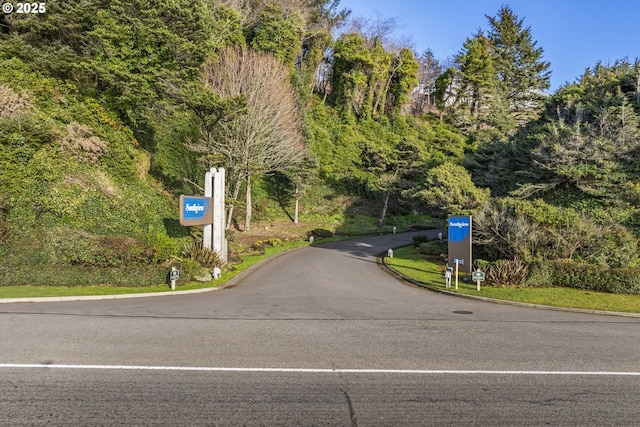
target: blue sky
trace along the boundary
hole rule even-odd
[[[414,49],[419,53],[430,47],[437,59],[442,60],[455,55],[460,51],[465,40],[475,34],[478,29],[490,29],[486,15],[495,16],[503,5],[508,5],[519,19],[524,19],[524,26],[531,27],[532,37],[544,51],[543,59],[551,63],[551,91],[555,91],[562,83],[575,81],[588,68],[592,67],[599,61],[608,64],[626,57],[633,61],[640,56],[640,0],[434,0],[341,0],[340,7],[352,10],[352,15],[374,19],[378,16],[396,19],[397,28],[394,35],[400,38],[411,38]]]

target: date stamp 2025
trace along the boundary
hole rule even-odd
[[[15,4],[8,2],[2,4],[2,12],[6,14],[16,13],[17,14],[41,14],[46,13],[46,3],[42,2],[19,2]]]

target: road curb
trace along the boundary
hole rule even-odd
[[[616,312],[571,308],[519,302],[514,301],[502,300],[478,296],[457,293],[435,288],[426,284],[410,278],[395,270],[386,263],[386,252],[382,252],[377,258],[377,264],[391,275],[397,279],[418,287],[442,294],[462,298],[498,304],[558,311],[586,314],[591,314],[613,316],[631,318],[640,318],[640,313]],[[392,248],[395,250],[403,246]]]

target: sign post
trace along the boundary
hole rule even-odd
[[[448,220],[448,256],[449,260],[458,259],[464,259],[464,266],[461,270],[467,273],[471,273],[472,261],[472,245],[471,247],[472,225],[471,216],[450,216]]]
[[[455,269],[455,289],[458,290],[458,283],[459,269],[459,265],[464,265],[464,259],[456,258],[454,259]]]
[[[205,173],[204,192],[204,197],[190,196],[180,196],[180,224],[186,226],[203,225],[203,247],[210,249],[219,254],[221,260],[224,265],[227,261],[227,241],[225,235],[226,222],[225,201],[225,168],[212,168]]]
[[[174,267],[173,266],[170,274],[171,290],[175,290],[176,282],[178,279],[179,281],[179,270]]]
[[[485,273],[478,269],[472,273],[472,280],[476,282],[477,286],[477,291],[481,291],[481,282],[485,280]]]
[[[472,220],[471,216],[450,216],[448,220],[448,260],[453,260],[455,267],[455,288],[458,289],[458,274],[460,269],[466,273],[471,273],[473,263],[472,258]]]

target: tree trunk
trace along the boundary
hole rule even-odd
[[[231,228],[232,218],[234,210],[234,201],[236,201],[238,197],[240,188],[242,181],[243,180],[237,180],[239,181],[235,183],[233,190],[232,197],[232,201],[229,206],[228,214],[227,219],[227,223],[226,228],[229,229]]]
[[[384,223],[387,213],[388,208],[388,204],[390,197],[390,192],[386,192],[384,199],[383,207],[381,215],[379,222],[379,227],[383,227]]]
[[[296,184],[295,193],[295,203],[294,220],[294,224],[298,224],[298,223],[299,215],[298,217],[299,209],[299,192],[298,187]]]
[[[245,231],[250,231],[250,225],[252,213],[251,189],[251,175],[252,174],[248,173],[246,179],[246,208],[245,227]]]

